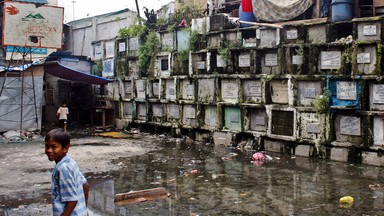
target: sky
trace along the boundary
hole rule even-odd
[[[121,10],[127,8],[133,11],[137,11],[136,8],[135,0],[58,0],[58,6],[64,7],[64,23],[71,22],[69,21],[85,18],[89,16],[90,17],[102,14],[116,11]],[[145,16],[142,10],[146,6],[149,10],[154,9],[155,11],[159,9],[163,5],[167,4],[173,0],[138,0],[140,10],[140,15],[144,18]]]

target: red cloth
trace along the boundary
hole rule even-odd
[[[245,12],[253,12],[252,4],[252,0],[242,0],[242,11]]]

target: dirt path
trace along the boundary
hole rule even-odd
[[[30,212],[40,208],[33,205],[28,205],[31,203],[37,203],[48,204],[51,175],[51,171],[55,164],[48,160],[44,152],[44,143],[42,139],[40,142],[16,143],[0,143],[0,162],[1,166],[0,173],[0,209],[17,207],[23,212],[29,212],[28,215],[35,215]],[[119,168],[118,164],[112,164],[113,159],[121,157],[129,157],[144,154],[159,147],[153,144],[161,142],[161,137],[135,134],[131,134],[128,138],[120,139],[97,137],[72,139],[69,151],[69,155],[77,161],[82,172],[87,176],[91,175],[96,176]],[[23,215],[20,211],[16,215]],[[2,215],[1,209],[0,215]]]

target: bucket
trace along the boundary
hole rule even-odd
[[[353,18],[353,0],[332,0],[331,5],[332,17],[332,21],[334,22],[350,20]]]
[[[240,21],[244,21],[253,22],[255,21],[255,17],[253,13],[254,12],[244,12],[242,9],[242,5],[240,5],[239,10],[239,17]],[[252,25],[240,23],[240,27],[242,28],[247,27],[253,26]]]

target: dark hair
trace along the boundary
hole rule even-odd
[[[69,133],[65,130],[61,128],[56,128],[58,129],[53,129],[49,131],[45,137],[45,142],[47,142],[51,140],[61,144],[62,146],[63,147],[64,147],[70,144],[70,137]]]

